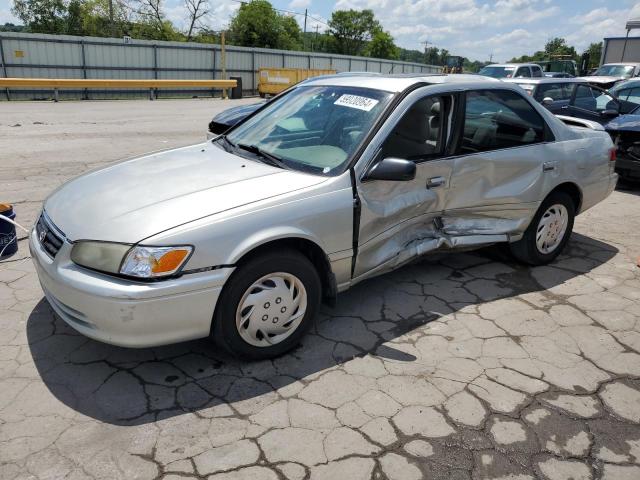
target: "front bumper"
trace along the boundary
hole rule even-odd
[[[209,336],[215,306],[223,286],[234,268],[225,268],[152,283],[138,282],[109,276],[86,269],[73,263],[70,258],[71,244],[66,240],[53,260],[42,247],[34,229],[29,236],[29,244],[33,261],[45,295],[55,312],[72,327],[86,336],[103,342],[126,347],[144,347],[157,346]]]

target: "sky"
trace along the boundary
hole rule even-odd
[[[409,49],[424,49],[424,43],[447,49],[453,54],[467,57],[473,60],[505,61],[511,58],[543,49],[547,40],[556,36],[564,38],[581,53],[592,42],[601,41],[604,37],[623,36],[626,32],[624,27],[628,18],[640,18],[640,2],[629,0],[271,0],[274,7],[282,10],[304,13],[305,8],[312,18],[308,18],[307,27],[308,31],[323,31],[332,11],[338,9],[372,9],[385,30],[392,34],[397,45]],[[239,5],[239,0],[210,0],[212,11],[205,21],[208,26],[216,30],[224,28]],[[179,27],[185,23],[183,0],[165,0],[165,14]],[[12,0],[0,0],[0,24],[6,22],[19,23],[10,12]],[[302,26],[304,15],[294,15]],[[640,29],[631,35],[640,36]]]

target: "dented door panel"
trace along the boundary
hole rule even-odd
[[[447,198],[443,222],[451,232],[459,235],[472,234],[496,234],[518,235],[524,232],[543,197],[548,177],[558,176],[556,164],[544,165],[544,158],[552,159],[556,157],[544,155],[548,144],[537,144],[529,146],[499,150],[457,157],[454,162],[450,193]]]
[[[377,181],[363,182],[359,188],[361,204],[360,230],[358,256],[354,273],[355,278],[389,261],[397,256],[411,244],[422,238],[433,238],[433,218],[440,216],[443,210],[452,172],[452,162],[447,159],[424,162],[417,165],[416,179],[408,182],[391,182]],[[444,180],[440,185],[430,188],[426,187],[429,180],[439,177]]]

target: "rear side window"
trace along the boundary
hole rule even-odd
[[[532,76],[528,67],[521,67],[517,70],[516,74],[516,78],[528,78]]]
[[[545,83],[538,86],[536,93],[536,100],[541,101],[545,98],[551,98],[555,101],[565,100],[569,100],[571,96],[571,89],[566,87],[570,85],[566,83]]]
[[[466,99],[463,136],[459,149],[460,153],[466,154],[529,145],[545,141],[546,127],[544,120],[527,100],[515,92],[506,90],[467,91]]]
[[[633,88],[629,90],[627,90],[628,94],[624,100],[631,102],[635,104],[640,104],[640,88]]]
[[[532,69],[532,76],[535,77],[542,77],[542,72],[539,66],[533,66]]]
[[[627,100],[628,97],[631,91],[631,89],[624,89],[616,92],[616,94],[617,98],[623,100]]]

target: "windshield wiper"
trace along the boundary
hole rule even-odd
[[[239,144],[238,143],[237,148],[245,150],[258,156],[267,161],[267,163],[280,168],[287,168],[282,160],[277,156],[263,150],[259,147],[255,145]]]
[[[223,134],[218,137],[215,141],[223,140],[227,147],[224,147],[225,150],[230,153],[237,148],[237,145],[229,140],[226,135]],[[230,147],[232,148],[227,148]]]

